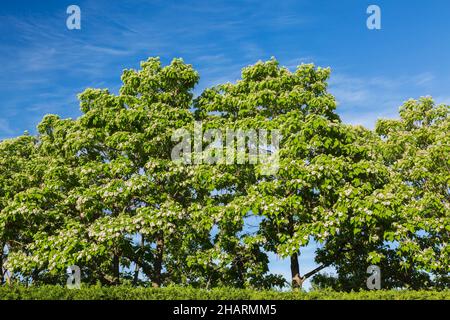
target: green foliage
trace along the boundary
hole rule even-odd
[[[148,288],[142,287],[120,286],[103,287],[99,286],[82,287],[78,290],[72,290],[59,286],[44,285],[36,287],[12,286],[14,287],[4,286],[0,287],[0,299],[5,300],[116,300],[450,300],[450,291],[444,291],[365,291],[345,293],[326,290],[317,290],[308,292],[296,291],[288,292],[227,288],[216,288],[208,290],[187,287]]]
[[[383,288],[448,288],[450,284],[449,238],[450,234],[450,139],[449,131],[450,119],[450,105],[435,105],[431,98],[422,98],[418,100],[409,100],[401,107],[399,120],[379,120],[376,127],[376,132],[379,136],[370,143],[379,160],[375,178],[379,180],[377,189],[365,188],[365,192],[343,197],[339,201],[352,211],[350,222],[354,224],[355,234],[345,233],[340,246],[345,248],[346,252],[338,259],[331,254],[336,250],[327,243],[324,248],[319,250],[317,259],[333,264],[339,273],[335,279],[319,275],[315,280],[320,286],[332,288],[336,290],[349,290],[359,288],[367,277],[365,270],[371,264],[377,264],[382,270]]]
[[[141,70],[125,70],[121,78],[123,83],[117,95],[105,89],[86,89],[79,97],[82,115],[76,119],[62,119],[56,115],[47,115],[41,120],[36,137],[28,134],[0,142],[0,282],[10,281],[36,285],[65,283],[65,269],[71,265],[81,266],[82,283],[107,285],[130,284],[168,287],[161,291],[143,290],[150,295],[173,291],[172,285],[206,288],[221,287],[271,289],[285,284],[281,276],[270,274],[268,253],[290,258],[294,287],[313,275],[315,286],[345,291],[358,290],[365,286],[367,265],[376,264],[382,268],[383,288],[449,288],[450,188],[450,106],[436,106],[431,98],[407,101],[400,109],[400,120],[379,120],[375,131],[342,123],[336,112],[336,100],[326,89],[331,70],[303,64],[292,72],[273,59],[244,68],[240,80],[206,89],[195,99],[192,92],[200,77],[192,66],[177,58],[164,67],[157,57],[141,63]],[[278,130],[281,134],[277,170],[266,173],[267,163],[192,163],[184,165],[172,161],[173,135],[180,128],[192,134],[197,120],[202,122],[202,134],[211,129],[253,129]],[[312,240],[321,243],[315,255],[320,268],[300,274],[298,257]],[[96,294],[115,295],[122,288],[83,289]],[[328,265],[338,270],[335,278],[317,273]],[[248,222],[256,220],[258,225],[248,228]],[[10,292],[28,292],[20,287]]]

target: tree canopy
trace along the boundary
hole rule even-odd
[[[165,67],[157,58],[150,58],[137,70],[123,70],[121,90],[115,95],[106,89],[87,89],[79,95],[81,114],[77,119],[62,119],[56,115],[46,115],[38,125],[36,135],[27,134],[0,142],[0,282],[13,281],[37,284],[65,283],[65,270],[72,265],[80,266],[85,283],[150,285],[155,287],[177,284],[206,288],[221,286],[267,288],[285,285],[284,278],[269,271],[269,253],[290,258],[293,288],[300,287],[309,276],[317,286],[330,286],[341,290],[364,289],[367,265],[379,265],[383,271],[383,288],[417,288],[445,287],[449,285],[450,187],[450,105],[436,105],[430,97],[407,101],[400,109],[400,119],[378,121],[375,130],[344,124],[336,111],[336,100],[326,89],[331,70],[304,63],[292,72],[273,59],[244,68],[240,80],[205,89],[195,98],[193,91],[200,78],[192,66],[177,58]],[[313,242],[321,244],[316,252],[317,270],[301,270],[302,248]],[[192,136],[185,146],[190,152],[188,161],[173,161],[180,139]],[[338,275],[330,277],[319,272],[330,265]]]

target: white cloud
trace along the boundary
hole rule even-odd
[[[9,138],[14,135],[15,132],[14,131],[11,127],[8,121],[5,120],[0,118],[0,140],[7,138]]]
[[[435,96],[434,99],[437,104],[443,104],[450,105],[450,96]]]
[[[434,76],[427,72],[422,73],[410,76],[400,76],[396,78],[390,78],[382,76],[371,77],[357,76],[337,72],[331,76],[329,84],[331,93],[336,97],[338,104],[338,112],[344,121],[351,124],[362,125],[369,128],[373,128],[378,118],[396,118],[398,113],[398,109],[406,100],[426,95],[434,81]]]

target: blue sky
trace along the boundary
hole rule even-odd
[[[407,99],[431,94],[440,103],[450,103],[450,2],[446,0],[421,1],[401,0],[364,0],[230,1],[139,1],[88,1],[72,0],[22,1],[2,1],[0,12],[0,139],[17,136],[27,130],[32,132],[43,115],[53,112],[67,118],[80,115],[76,94],[88,87],[108,88],[115,93],[119,88],[121,71],[125,68],[138,68],[139,62],[150,56],[160,56],[165,64],[175,57],[181,57],[200,71],[201,79],[195,93],[208,86],[238,79],[242,67],[274,56],[284,65],[292,69],[301,62],[314,62],[317,66],[331,66],[330,91],[335,95],[339,103],[338,111],[345,122],[373,127],[378,117],[395,117],[399,106]],[[371,3],[381,7],[382,30],[369,30],[366,26],[366,9]],[[81,30],[67,30],[66,25],[66,7],[76,3],[81,9]],[[315,266],[312,260],[313,247],[308,247],[300,258],[303,272]],[[272,257],[272,270],[288,274],[288,263]]]

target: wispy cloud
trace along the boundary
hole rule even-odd
[[[437,104],[443,104],[450,105],[450,96],[435,96],[434,99]]]
[[[10,137],[15,133],[13,129],[11,127],[8,121],[0,118],[0,140]]]
[[[383,117],[397,117],[399,107],[402,103],[410,98],[416,98],[427,94],[434,81],[434,77],[431,73],[426,72],[414,75],[402,76],[394,78],[390,78],[382,76],[369,77],[361,76],[354,76],[344,73],[336,73],[331,76],[330,83],[330,92],[335,95],[338,102],[338,111],[342,116],[343,120],[352,124],[358,124],[373,128],[377,119]]]

